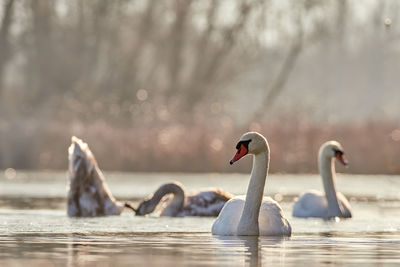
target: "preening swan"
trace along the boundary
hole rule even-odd
[[[67,212],[68,216],[84,217],[88,217],[112,215],[119,215],[125,207],[133,209],[128,203],[122,203],[117,201],[112,195],[105,181],[105,179],[94,157],[87,144],[77,137],[73,136],[72,139],[72,143],[68,150],[69,158],[69,181],[67,201]]]
[[[243,135],[236,146],[237,152],[234,157],[230,162],[231,164],[248,154],[253,154],[253,166],[246,197],[235,197],[226,203],[212,227],[212,233],[216,235],[249,235],[291,236],[291,227],[287,219],[283,217],[283,213],[281,208],[278,203],[268,197],[263,197],[264,188],[269,166],[270,151],[267,140],[261,134],[254,132],[250,132]]]
[[[298,217],[316,217],[328,219],[334,217],[350,218],[352,215],[350,205],[345,196],[339,192],[336,192],[335,183],[335,167],[334,163],[335,159],[345,165],[349,164],[345,158],[342,146],[337,141],[328,141],[322,145],[319,151],[319,170],[321,174],[325,191],[325,196],[323,193],[314,190],[303,194],[296,202],[293,209],[293,216]]]
[[[191,216],[217,216],[224,205],[228,200],[232,198],[232,195],[220,189],[208,189],[210,190],[192,192],[186,196],[183,187],[180,183],[175,182],[165,184],[159,187],[153,195],[147,199],[141,202],[136,210],[136,215],[143,215],[152,213],[163,198],[165,196],[169,194],[173,194],[173,198],[169,203],[165,203],[167,206],[161,211],[161,216],[170,216],[174,217]]]

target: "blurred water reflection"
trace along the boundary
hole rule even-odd
[[[327,236],[309,235],[305,234],[295,235],[291,238],[279,239],[265,237],[227,238],[214,237],[207,233],[155,233],[147,234],[133,233],[95,234],[85,235],[76,233],[65,235],[59,234],[47,235],[27,234],[2,236],[0,257],[0,265],[5,266],[19,266],[29,262],[33,266],[41,265],[46,266],[60,265],[74,266],[78,265],[125,266],[151,266],[155,265],[168,266],[200,265],[215,266],[242,266],[281,265],[290,266],[307,265],[311,266],[351,264],[385,264],[389,263],[400,264],[400,257],[397,252],[400,248],[399,236],[391,234],[373,233],[362,235],[350,233],[344,235],[334,234]]]

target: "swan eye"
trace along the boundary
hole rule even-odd
[[[241,145],[245,145],[244,146],[248,151],[248,146],[251,141],[252,140],[245,140],[243,141],[239,141],[236,146],[236,148],[239,152],[241,149]]]
[[[230,162],[231,165],[238,160],[244,156],[249,153],[248,144],[252,141],[250,140],[247,140],[243,141],[239,141],[237,145],[236,146],[237,151],[234,157]]]
[[[335,154],[336,155],[340,155],[340,156],[344,154],[345,153],[341,150],[336,148],[333,148],[333,150]]]
[[[240,150],[241,144],[241,142],[238,142],[236,146],[236,149],[239,150]]]
[[[348,162],[344,155],[344,152],[340,149],[334,149],[332,150],[336,153],[335,154],[336,159],[344,165],[348,165]]]

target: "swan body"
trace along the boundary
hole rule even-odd
[[[259,235],[264,236],[271,236],[290,235],[291,227],[287,220],[283,218],[283,213],[281,208],[276,201],[269,197],[263,197],[259,214]],[[215,222],[212,229],[213,234],[229,236],[236,235],[240,217],[243,211],[245,203],[245,196],[239,196],[230,200],[221,211],[220,215]]]
[[[112,195],[106,183],[103,175],[97,164],[95,159],[87,144],[77,137],[72,137],[72,143],[68,150],[69,158],[69,180],[67,200],[67,215],[73,217],[88,217],[112,215],[119,215],[125,207],[132,208],[129,204],[118,202]]]
[[[345,196],[341,193],[337,191],[337,197],[339,204],[342,208],[341,212],[335,216],[328,213],[328,203],[326,197],[322,192],[315,190],[311,190],[303,194],[294,205],[293,216],[298,217],[309,217],[330,218],[334,217],[351,218],[351,208],[349,203]]]
[[[165,184],[159,187],[153,195],[147,199],[141,202],[136,210],[136,215],[145,215],[153,212],[160,203],[162,207],[161,216],[181,217],[186,216],[217,216],[224,205],[228,200],[232,198],[232,195],[220,189],[213,188],[208,190],[192,192],[186,195],[182,185],[177,182]],[[172,200],[168,201],[164,197],[170,194],[174,195],[173,196]]]
[[[345,196],[341,192],[336,192],[335,179],[335,168],[334,163],[335,157],[340,162],[347,165],[342,146],[336,141],[329,141],[322,145],[319,152],[319,168],[323,181],[325,192],[325,194],[315,190],[311,190],[301,195],[294,205],[293,212],[293,216],[306,218],[307,217],[314,217],[327,219],[335,217],[348,218],[352,217],[351,208],[349,203]]]
[[[261,134],[254,132],[250,132],[243,135],[237,145],[237,153],[231,161],[232,164],[247,154],[253,154],[253,166],[248,190],[246,196],[236,197],[227,202],[224,206],[212,227],[212,234],[217,235],[239,235],[249,236],[253,235],[274,236],[291,236],[291,225],[283,215],[282,209],[277,202],[268,197],[263,197],[264,188],[269,166],[269,148],[267,140]]]

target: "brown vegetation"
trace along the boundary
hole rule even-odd
[[[55,124],[42,138],[47,141],[42,144],[38,167],[43,168],[58,168],[62,169],[66,167],[66,149],[71,134],[78,132],[88,142],[102,167],[107,170],[142,171],[205,172],[245,172],[251,169],[250,161],[230,166],[229,161],[235,153],[235,145],[238,139],[244,131],[256,130],[262,133],[268,138],[271,148],[271,172],[292,173],[317,173],[317,155],[320,145],[325,141],[334,139],[339,141],[343,145],[350,164],[347,169],[337,164],[338,172],[371,174],[375,173],[400,174],[400,127],[399,123],[388,121],[384,122],[380,121],[355,124],[311,124],[296,118],[282,118],[262,124],[253,124],[248,128],[223,127],[205,122],[182,125],[164,125],[154,124],[146,126],[116,127],[102,122],[92,123],[88,125],[71,125],[65,128]]]

